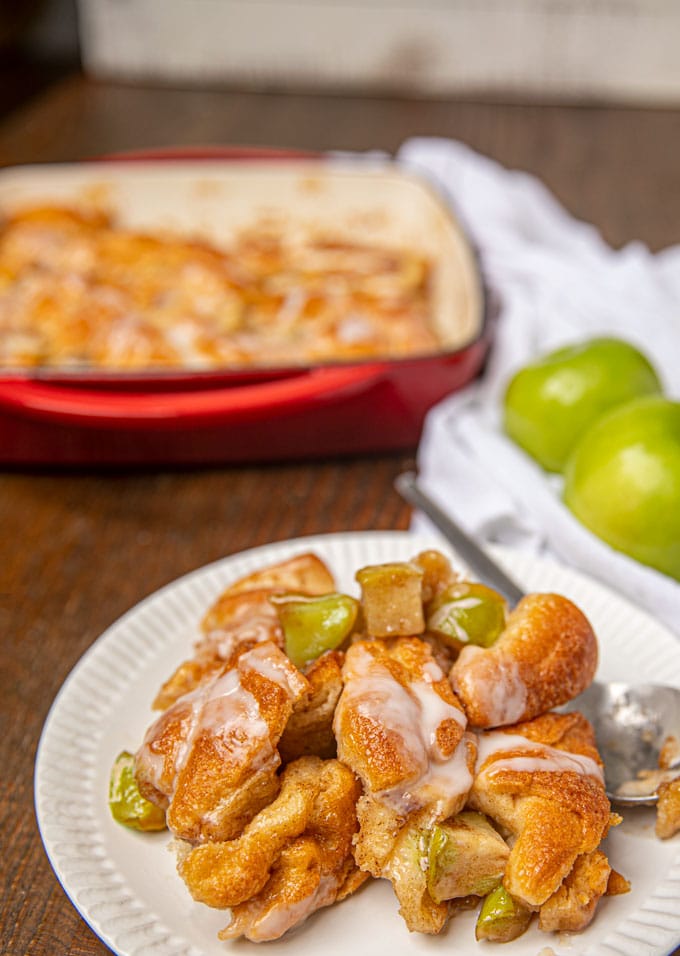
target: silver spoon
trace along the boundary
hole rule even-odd
[[[595,682],[561,710],[579,710],[593,724],[600,752],[605,766],[605,789],[611,801],[621,805],[651,805],[658,801],[658,788],[664,777],[664,771],[658,771],[660,750],[665,740],[674,736],[680,748],[680,689],[662,685]],[[419,486],[414,472],[406,472],[395,479],[396,490],[407,502],[425,513],[476,575],[504,596],[511,606],[516,605],[525,593]],[[665,778],[677,777],[680,767],[680,752],[670,762]]]

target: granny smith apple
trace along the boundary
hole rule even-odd
[[[627,554],[641,562],[680,580],[680,403],[660,397],[647,397],[630,402],[607,413],[588,429],[574,450],[565,470],[564,501],[582,523],[614,548]]]
[[[562,472],[572,448],[588,426],[606,411],[633,398],[661,392],[661,385],[655,370],[647,358],[628,342],[615,338],[595,338],[553,352],[519,371],[508,384],[504,400],[504,427],[508,435],[549,471]]]

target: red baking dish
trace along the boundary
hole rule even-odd
[[[213,149],[188,153],[138,154],[130,161],[13,168],[0,172],[0,210],[10,210],[37,203],[83,206],[102,203],[131,229],[188,231],[219,245],[261,216],[283,216],[297,228],[316,226],[384,244],[408,244],[433,260],[433,319],[442,339],[442,349],[425,356],[306,366],[214,369],[202,372],[187,368],[121,374],[63,368],[0,373],[0,462],[16,465],[101,465],[231,463],[295,459],[415,448],[426,411],[441,398],[470,382],[479,370],[489,347],[490,326],[476,259],[455,217],[429,185],[389,162],[363,162],[287,155],[279,152]]]

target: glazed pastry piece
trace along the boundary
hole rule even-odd
[[[427,847],[431,826],[462,810],[471,782],[476,750],[474,736],[465,730],[466,718],[429,646],[419,638],[400,638],[393,641],[358,641],[348,649],[343,670],[344,688],[337,707],[334,725],[340,759],[354,770],[364,785],[364,794],[356,805],[360,828],[355,843],[355,858],[361,870],[391,880],[400,904],[400,911],[410,930],[431,933],[440,932],[448,916],[448,905],[431,899],[427,885]]]
[[[352,841],[357,828],[355,805],[361,789],[352,772],[336,760],[323,761],[315,757],[305,757],[290,764],[282,774],[280,793],[273,802],[258,813],[238,838],[225,842],[210,842],[192,850],[179,862],[179,871],[194,899],[216,908],[231,908],[231,922],[219,935],[225,939],[243,936],[253,941],[277,939],[316,910],[346,896],[360,885],[366,877],[358,872],[352,856]]]
[[[273,643],[262,643],[240,656],[232,669],[226,667],[220,673],[177,701],[153,724],[136,756],[136,776],[140,791],[147,799],[167,809],[167,825],[174,835],[190,842],[231,838],[240,832],[245,824],[277,794],[279,785],[276,773],[280,763],[277,745],[296,702],[308,689],[307,681]]]
[[[226,589],[206,614],[201,625],[203,632],[207,633],[222,628],[230,619],[229,599],[234,595],[250,591],[275,593],[292,592],[310,595],[320,595],[332,592],[336,588],[332,574],[322,560],[312,553],[306,553],[268,567],[237,580]]]
[[[598,654],[596,637],[586,617],[571,601],[557,594],[531,594],[524,597],[509,616],[504,630],[492,647],[484,648],[469,645],[463,648],[450,673],[451,685],[464,706],[471,726],[481,728],[492,728],[529,720],[570,700],[581,692],[592,682],[597,666]]]
[[[221,626],[202,636],[195,646],[194,656],[183,662],[162,686],[153,703],[154,709],[165,710],[183,695],[191,691],[224,669],[225,665],[232,666],[240,654],[263,642],[271,642],[282,648],[282,634],[275,608],[269,601],[270,591],[264,590],[240,593],[221,598]]]
[[[181,697],[193,691],[202,683],[214,677],[225,669],[225,661],[211,655],[207,658],[195,657],[182,662],[169,678],[162,685],[152,703],[152,710],[164,711],[171,707]],[[242,644],[242,649],[246,649]]]
[[[400,638],[393,641],[357,641],[347,650],[343,670],[344,688],[336,710],[334,726],[339,756],[362,780],[366,792],[405,819],[412,812],[428,807],[433,822],[444,819],[461,809],[471,781],[468,751],[475,746],[470,735],[465,735],[466,717],[426,642],[416,638]]]
[[[610,805],[604,790],[602,767],[591,726],[581,714],[544,714],[532,721],[509,728],[479,734],[476,774],[468,802],[469,806],[486,814],[514,840],[503,879],[504,886],[511,895],[530,908],[537,909],[560,889],[580,856],[596,851],[611,825],[621,819],[610,813]]]
[[[161,688],[154,702],[154,709],[165,710],[177,699],[217,673],[225,663],[234,661],[240,653],[263,641],[272,641],[283,649],[283,635],[276,609],[269,600],[272,595],[288,592],[310,595],[326,594],[334,589],[334,580],[328,568],[316,555],[305,553],[237,580],[223,592],[204,617],[201,626],[202,636],[196,644],[193,657],[182,663]]]
[[[659,795],[655,828],[656,836],[662,839],[667,839],[675,835],[680,829],[680,772],[678,765],[680,758],[680,742],[674,735],[669,735],[662,744],[659,755],[659,769],[666,775],[659,785],[658,791]]]

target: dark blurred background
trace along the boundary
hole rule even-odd
[[[54,80],[80,67],[80,58],[76,0],[0,0],[0,115],[4,115],[51,84]]]

